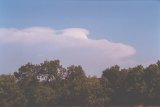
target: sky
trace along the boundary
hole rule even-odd
[[[102,71],[108,67],[117,64],[126,68],[141,64],[145,66],[146,65],[153,63],[160,59],[160,1],[156,0],[119,0],[71,0],[0,0],[0,74],[14,73],[20,66],[30,62],[37,64],[42,62],[45,60],[52,60],[59,59],[65,67],[72,65],[81,65],[85,71],[87,75],[101,75]]]

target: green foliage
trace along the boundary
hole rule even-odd
[[[55,92],[52,88],[45,86],[37,86],[39,87],[35,87],[37,88],[35,89],[33,94],[35,103],[36,106],[41,107],[45,107],[49,105],[52,105],[53,104],[52,100],[53,102],[55,98]]]
[[[88,77],[86,80],[85,84],[84,84],[86,87],[85,86],[86,90],[86,105],[88,105],[88,107],[98,107],[104,105],[104,104],[109,102],[110,100],[108,96],[106,94],[105,96],[105,91],[103,89],[100,79],[96,77]]]
[[[84,71],[82,67],[73,65],[65,68],[61,65],[59,60],[54,60],[52,61],[45,61],[40,64],[35,64],[29,63],[20,67],[18,71],[13,73],[15,75],[0,75],[0,107],[63,107],[61,106],[68,107],[76,106],[81,107],[106,107],[109,105],[135,105],[139,104],[150,105],[160,105],[160,60],[156,64],[152,64],[145,68],[141,65],[131,68],[126,69],[122,69],[117,65],[111,67],[104,70],[101,77],[99,78],[95,76],[86,76]]]
[[[23,94],[23,91],[18,87],[16,83],[16,78],[15,80],[14,76],[10,75],[1,75],[0,78],[0,107],[23,107],[21,106],[25,107],[27,103],[27,100]]]
[[[66,83],[67,87],[66,85],[67,89],[66,87],[66,92],[67,90],[66,95],[64,100],[63,98],[64,102],[67,102],[67,105],[70,106],[74,105],[75,106],[84,106],[85,96],[86,96],[85,91],[84,82],[85,84],[86,76],[81,66],[75,66],[73,65],[67,68]],[[62,97],[64,97],[63,95]]]

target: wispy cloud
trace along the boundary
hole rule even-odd
[[[133,62],[130,58],[130,56],[134,55],[136,51],[133,47],[126,44],[121,43],[117,43],[103,39],[98,40],[92,39],[87,36],[91,33],[88,30],[80,28],[71,28],[60,30],[56,30],[51,28],[43,27],[31,27],[29,28],[22,29],[10,28],[1,28],[0,31],[0,47],[3,48],[3,55],[1,52],[0,56],[1,60],[0,64],[4,64],[8,65],[8,63],[12,64],[11,63],[19,65],[26,63],[26,61],[35,62],[39,63],[38,62],[46,59],[50,60],[51,58],[60,59],[64,65],[77,64],[83,65],[86,70],[87,70],[87,74],[101,74],[95,71],[100,71],[106,67],[111,65],[113,64],[128,65],[129,63],[133,63]],[[10,57],[12,59],[20,59],[17,61],[13,61],[8,59],[8,61],[3,61],[5,56],[6,57]],[[16,56],[18,55],[13,55],[12,52],[15,53],[15,51],[20,55]],[[5,54],[9,51],[10,49],[10,54]],[[10,48],[5,48],[5,46],[7,46]],[[19,54],[22,53],[23,51],[23,54]]]

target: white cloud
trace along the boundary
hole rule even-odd
[[[90,34],[88,30],[80,28],[70,28],[62,30],[57,30],[49,28],[43,27],[33,27],[29,28],[22,29],[8,28],[1,28],[0,31],[0,47],[4,48],[3,50],[4,50],[3,54],[0,54],[0,59],[2,57],[21,57],[19,61],[16,61],[16,63],[22,64],[26,61],[37,62],[41,60],[47,59],[50,60],[50,58],[57,58],[61,60],[65,65],[75,64],[79,64],[83,66],[87,70],[87,74],[99,74],[101,73],[95,71],[100,71],[113,64],[127,65],[129,63],[133,63],[132,59],[128,58],[131,56],[135,54],[136,50],[131,46],[121,43],[117,43],[109,41],[105,39],[96,40],[92,39],[91,39],[87,36]],[[6,46],[7,44],[10,48],[12,44],[12,51],[17,51],[17,53],[21,53],[23,50],[23,52],[27,50],[27,52],[20,56],[9,56],[13,54],[5,54],[11,49],[7,49],[3,47]],[[7,62],[9,63],[15,63],[11,61],[11,62]],[[19,46],[20,47],[22,48],[18,50]],[[0,62],[0,64],[5,64],[1,62]],[[1,60],[2,61],[6,59]]]

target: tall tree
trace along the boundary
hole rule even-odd
[[[111,98],[111,102],[109,103],[114,104],[120,104],[125,102],[122,100],[126,99],[124,98],[125,96],[125,89],[124,82],[126,78],[127,72],[124,70],[121,71],[119,66],[117,65],[113,66],[111,68],[107,68],[107,69],[103,71],[102,78],[102,79],[104,83],[103,83],[105,87],[104,87],[106,91],[106,95],[107,95]],[[122,97],[123,95],[123,99]]]
[[[38,65],[34,65],[34,64],[29,63],[25,65],[24,65],[19,68],[18,72],[14,72],[14,75],[17,79],[17,83],[20,88],[24,90],[24,94],[28,100],[28,106],[30,107],[35,106],[34,95],[33,97],[34,93],[33,93],[37,86],[38,86],[39,82],[38,78],[37,78],[39,70],[39,66]]]
[[[130,104],[143,104],[144,94],[146,90],[146,85],[143,77],[144,73],[144,69],[142,65],[138,65],[138,66],[131,68],[129,68],[129,70],[126,80],[127,89],[126,92],[127,90],[128,101],[126,101]]]
[[[73,65],[67,68],[67,74],[66,78],[67,84],[67,91],[66,96],[65,98],[67,99],[64,99],[68,106],[82,106],[80,107],[84,106],[86,93],[85,90],[84,84],[86,79],[86,75],[85,75],[84,71],[81,66],[75,66]]]
[[[160,73],[159,66],[159,62],[158,60],[157,64],[152,64],[148,66],[145,70],[145,73],[144,77],[147,87],[146,94],[146,98],[145,100],[147,104],[160,104],[159,102],[160,98]]]

